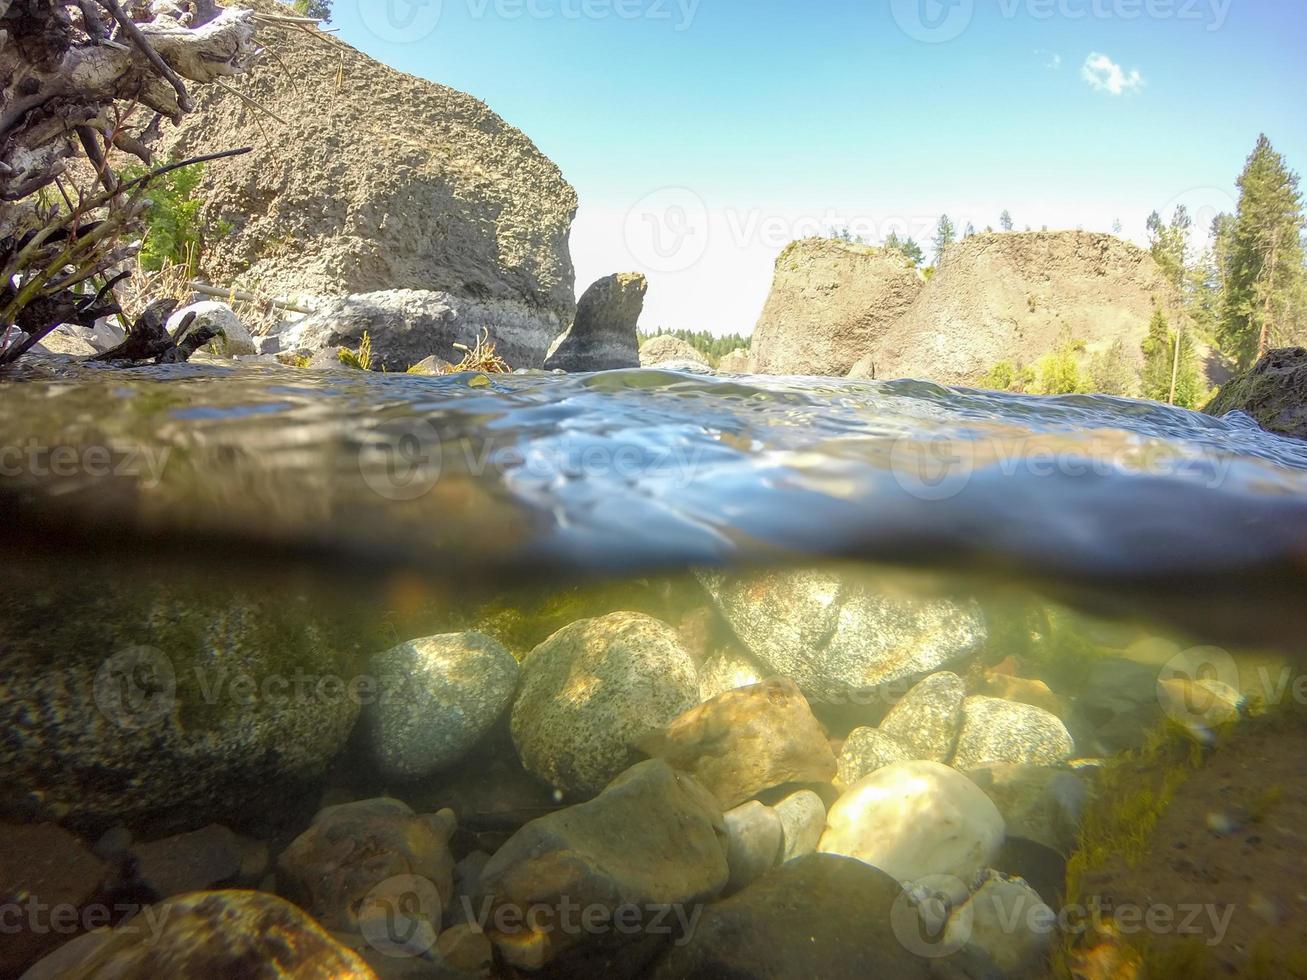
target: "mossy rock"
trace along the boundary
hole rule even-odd
[[[1253,368],[1225,384],[1216,396],[1203,410],[1206,414],[1219,417],[1233,411],[1241,411],[1251,416],[1265,429],[1271,432],[1300,439],[1307,439],[1307,350],[1300,348],[1287,348],[1271,351],[1264,355]]]
[[[8,736],[0,744],[0,778],[8,789],[0,812],[19,819],[54,819],[91,832],[120,822],[132,827],[193,826],[219,818],[245,823],[282,810],[293,787],[305,788],[320,777],[348,739],[358,714],[360,697],[346,685],[360,674],[353,643],[331,631],[312,605],[270,594],[255,596],[204,583],[126,581],[82,567],[59,583],[33,576],[31,567],[21,582],[0,576],[0,726]]]

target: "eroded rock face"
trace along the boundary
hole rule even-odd
[[[639,348],[639,362],[641,367],[660,367],[670,364],[689,362],[708,367],[707,360],[702,354],[688,343],[673,335],[659,335],[644,342]]]
[[[774,283],[752,339],[752,370],[758,374],[845,376],[862,357],[868,355],[891,325],[906,312],[926,283],[915,267],[900,254],[836,240],[813,238],[793,243],[777,259]]]
[[[421,638],[406,642],[373,658],[372,669],[379,686],[378,699],[364,714],[374,757],[386,777],[409,780],[417,779],[455,764],[490,728],[512,700],[519,673],[517,661],[498,642],[480,633],[469,632]]]
[[[903,889],[891,876],[862,862],[828,854],[812,854],[784,864],[735,895],[705,908],[689,942],[669,950],[651,973],[658,980],[716,980],[720,978],[820,978],[824,980],[865,980],[870,977],[889,977],[918,980],[930,977],[929,962],[910,953],[893,931],[892,910]]]
[[[700,572],[700,578],[744,647],[773,673],[793,679],[811,701],[842,705],[857,704],[863,692],[885,684],[925,674],[966,658],[980,648],[988,633],[983,615],[977,604],[878,592],[875,586],[832,570],[809,569],[742,575]]]
[[[967,698],[963,704],[963,721],[952,766],[961,770],[976,769],[996,764],[1054,765],[1071,758],[1075,750],[1074,741],[1061,720],[1043,709],[1030,705],[977,695]]]
[[[533,650],[523,662],[521,690],[511,712],[511,733],[525,768],[576,799],[595,795],[634,760],[634,744],[698,703],[698,681],[693,659],[668,625],[640,613],[619,612],[567,625]]]
[[[274,140],[249,140],[254,110],[233,94],[208,85],[195,92],[196,109],[176,131],[166,124],[158,155],[190,155],[219,147],[255,145],[253,153],[207,166],[197,193],[210,223],[227,222],[228,232],[208,243],[205,271],[217,282],[282,295],[336,296],[393,289],[439,290],[466,300],[516,304],[547,315],[554,327],[539,344],[539,360],[513,366],[537,366],[550,340],[573,319],[575,279],[567,241],[578,200],[558,169],[525,136],[472,96],[394,71],[334,38],[290,30],[265,30],[258,39],[271,53],[242,79],[242,92],[281,117]],[[276,0],[243,0],[243,5],[266,13],[285,14]]]
[[[1252,417],[1267,431],[1307,440],[1307,350],[1299,347],[1269,351],[1249,371],[1227,382],[1212,401],[1203,410],[1207,415],[1221,416],[1234,411],[1241,411]]]
[[[678,716],[663,730],[640,741],[640,748],[652,757],[664,758],[672,765],[690,773],[716,796],[725,809],[737,806],[763,790],[789,783],[827,783],[835,776],[836,762],[822,727],[813,716],[805,698],[792,681],[782,678],[724,693]]]
[[[386,882],[411,876],[431,882],[442,906],[452,898],[454,861],[447,844],[456,826],[453,811],[418,816],[402,801],[380,798],[324,808],[315,818],[311,826],[288,846],[278,859],[278,888],[331,929],[357,933],[361,928],[360,915],[368,912],[370,895]],[[435,930],[439,930],[439,909],[435,909]]]
[[[536,311],[513,300],[480,300],[461,298],[447,292],[406,289],[352,295],[330,301],[309,317],[284,327],[280,336],[282,350],[327,353],[329,366],[340,366],[329,359],[342,347],[357,351],[366,332],[370,340],[375,369],[401,373],[434,355],[452,364],[462,360],[463,353],[452,346],[457,343],[472,348],[482,336],[495,343],[497,352],[512,368],[539,367],[559,324],[552,314]]]
[[[214,977],[255,976],[272,980],[329,977],[345,980],[376,980],[376,975],[358,955],[338,943],[309,916],[277,896],[255,891],[217,891],[190,893],[155,905],[109,932],[77,940],[81,949],[56,951],[50,958],[61,957],[57,970],[48,976],[110,976],[124,980],[159,980],[163,975],[178,980],[207,980]]]
[[[509,964],[528,969],[554,963],[580,945],[606,946],[659,938],[661,927],[675,925],[675,917],[653,921],[658,906],[693,907],[718,895],[728,880],[724,818],[718,802],[688,774],[678,772],[659,759],[632,766],[594,799],[533,821],[508,840],[484,867],[479,878],[487,920],[486,931]],[[640,910],[631,932],[615,928],[614,916],[620,907]],[[582,928],[576,918],[586,909],[600,927]]]
[[[819,851],[857,858],[902,881],[915,881],[930,875],[948,875],[969,883],[981,869],[991,866],[1005,838],[1003,817],[986,794],[962,773],[941,764],[925,760],[888,765],[854,784],[831,807]]]
[[[620,273],[601,279],[588,288],[579,301],[575,320],[569,329],[555,340],[544,363],[546,369],[559,369],[570,372],[599,371],[640,367],[637,327],[648,285],[646,278],[638,273]]]

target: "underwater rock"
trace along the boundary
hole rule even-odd
[[[897,937],[892,924],[892,910],[903,889],[891,876],[864,863],[835,855],[811,854],[781,866],[735,895],[705,908],[689,940],[667,951],[650,974],[657,980],[717,980],[721,978],[810,978],[824,980],[865,980],[872,977],[892,977],[896,980],[923,980],[930,976],[928,961],[911,954]]]
[[[961,961],[985,966],[980,970],[963,968],[964,975],[978,977],[1029,978],[1045,976],[1047,958],[1056,926],[1056,914],[1024,880],[987,869],[981,882],[965,903],[953,910],[945,927],[942,945],[947,948],[958,948]]]
[[[782,848],[781,861],[786,862],[816,851],[826,823],[826,808],[821,798],[812,790],[803,790],[783,798],[773,807],[782,825]]]
[[[1165,718],[1157,696],[1159,667],[1121,658],[1108,658],[1093,663],[1076,697],[1070,720],[1077,746],[1083,755],[1107,756],[1140,746]]]
[[[619,612],[570,624],[549,637],[529,654],[522,665],[522,685],[511,715],[511,735],[526,768],[572,797],[592,797],[634,760],[633,744],[698,703],[698,681],[693,661],[669,626],[641,613]]]
[[[442,964],[467,976],[487,975],[493,963],[493,946],[483,932],[475,925],[464,923],[453,926],[441,933],[437,941],[436,952]]]
[[[875,728],[861,727],[852,731],[843,744],[837,765],[836,785],[844,789],[866,776],[890,764],[914,760],[912,754],[896,739]]]
[[[727,692],[678,716],[665,729],[641,739],[638,746],[650,756],[663,758],[677,768],[687,771],[718,798],[724,808],[734,807],[766,789],[789,783],[828,783],[836,773],[836,761],[822,727],[812,714],[805,698],[792,681],[782,678]]]
[[[448,843],[456,826],[453,811],[418,816],[402,801],[380,798],[324,808],[314,819],[312,825],[286,848],[278,858],[278,889],[332,930],[356,932],[365,924],[359,918],[370,896],[389,881],[416,878],[430,883],[442,909],[452,898],[454,861]],[[441,909],[435,909],[433,925],[438,931]]]
[[[963,704],[963,722],[952,764],[958,770],[972,770],[999,763],[1042,765],[1054,765],[1071,758],[1075,750],[1074,741],[1061,720],[1049,712],[1031,705],[977,695],[966,698]]]
[[[1234,411],[1243,412],[1255,419],[1261,427],[1271,432],[1300,439],[1307,439],[1307,348],[1287,348],[1268,351],[1250,370],[1223,385],[1217,395],[1202,411],[1206,414],[1219,417]]]
[[[1212,730],[1239,721],[1246,700],[1241,692],[1229,685],[1213,678],[1192,679],[1181,677],[1169,677],[1158,681],[1158,699],[1163,710],[1169,718],[1187,729],[1196,736],[1206,740],[1211,738]]]
[[[610,948],[670,938],[662,930],[675,924],[675,917],[658,914],[657,907],[688,908],[719,895],[728,879],[723,815],[715,798],[689,776],[657,759],[638,764],[618,777],[594,799],[532,821],[505,843],[486,865],[480,876],[483,899],[477,906],[487,915],[484,927],[506,962],[530,970],[551,963],[581,944]],[[633,908],[640,910],[628,927],[614,917]]]
[[[643,274],[621,273],[605,277],[592,284],[579,299],[573,324],[553,342],[544,363],[545,370],[559,369],[570,372],[601,371],[640,367],[637,327],[649,283]]]
[[[348,740],[360,708],[345,679],[357,676],[357,666],[344,637],[306,605],[250,597],[209,586],[157,585],[137,591],[86,570],[62,583],[29,582],[22,593],[0,591],[4,642],[0,644],[0,673],[8,689],[0,700],[0,781],[7,789],[0,815],[25,796],[39,803],[36,818],[47,814],[95,836],[118,823],[167,833],[220,821],[241,828],[249,821],[280,819],[293,795],[320,777]]]
[[[909,752],[909,758],[946,762],[953,756],[962,720],[962,707],[966,692],[962,679],[952,672],[939,672],[924,679],[909,690],[906,694],[889,712],[879,726],[881,732],[896,739]]]
[[[1075,849],[1090,793],[1085,778],[1075,772],[1044,766],[1022,765],[1001,765],[969,772],[969,776],[985,791],[1003,816],[1009,837],[1018,837],[1034,841],[1067,856]]]
[[[914,761],[889,765],[854,784],[832,805],[819,847],[821,852],[845,855],[866,862],[905,882],[931,875],[949,875],[968,882],[982,869],[991,866],[1003,843],[1005,832],[1002,816],[987,795],[962,773],[942,764],[926,761]]]
[[[373,755],[384,777],[406,780],[418,779],[455,764],[487,732],[509,704],[516,689],[519,671],[516,659],[496,641],[478,632],[454,633],[411,640],[374,657],[371,668],[378,686],[378,700],[367,709],[365,719]]]
[[[187,894],[150,907],[112,930],[82,937],[76,949],[58,950],[49,959],[60,958],[54,972],[38,972],[40,976],[107,978],[118,980],[204,980],[217,977],[257,977],[261,980],[304,980],[326,976],[338,980],[376,980],[376,975],[357,955],[333,939],[314,920],[293,905],[273,895],[254,891],[212,891]],[[38,963],[34,972],[50,969]]]
[[[267,844],[237,835],[224,826],[212,824],[201,829],[156,841],[133,846],[130,851],[134,869],[132,884],[147,889],[156,901],[191,892],[210,890],[221,885],[252,885],[262,878],[268,866]]]
[[[31,963],[51,950],[72,933],[52,930],[48,918],[51,909],[71,909],[76,915],[75,932],[86,922],[81,909],[102,895],[109,869],[79,840],[65,830],[52,824],[36,825],[0,825],[0,936],[0,977],[18,976]],[[27,896],[40,903],[41,908],[27,906]]]
[[[783,828],[778,812],[758,801],[752,800],[725,813],[724,819],[727,842],[727,861],[730,875],[726,888],[727,893],[738,891],[779,864],[783,845]]]
[[[814,703],[857,704],[863,692],[891,682],[932,672],[973,654],[988,636],[983,615],[976,603],[878,593],[871,584],[825,570],[798,570],[741,576],[705,571],[699,577],[746,649],[772,672],[792,678]]]
[[[759,666],[742,656],[727,650],[706,658],[699,669],[700,700],[706,702],[720,694],[759,683],[764,679],[764,673]]]

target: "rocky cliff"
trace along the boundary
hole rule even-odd
[[[778,257],[772,289],[754,333],[752,345],[753,370],[760,374],[843,375],[861,358],[878,348],[886,331],[906,312],[923,288],[924,279],[900,254],[831,239],[812,238],[793,243]]]
[[[1054,349],[1063,332],[1085,342],[1087,354],[1103,351],[1120,338],[1133,357],[1139,357],[1155,300],[1174,312],[1180,299],[1149,253],[1111,235],[1071,231],[980,234],[948,248],[935,274],[908,310],[879,338],[855,368],[851,376],[880,378],[917,377],[947,384],[971,384],[1001,360],[1027,365]]]
[[[558,169],[520,132],[470,95],[394,71],[327,34],[290,27],[265,26],[259,36],[269,53],[260,66],[231,86],[267,110],[263,112],[232,92],[215,89],[197,93],[198,110],[177,130],[165,124],[160,148],[164,157],[252,144],[253,154],[207,167],[200,190],[210,228],[230,229],[209,244],[205,270],[218,282],[280,294],[337,295],[400,288],[441,291],[472,300],[507,301],[549,315],[549,340],[571,323],[575,307],[573,267],[567,245],[577,197]],[[267,12],[286,13],[274,0],[240,0],[241,4]]]

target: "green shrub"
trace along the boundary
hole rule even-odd
[[[191,275],[196,274],[203,245],[203,226],[200,215],[202,203],[195,193],[203,175],[203,165],[196,165],[173,171],[152,181],[147,191],[149,205],[144,217],[146,231],[139,257],[140,265],[148,271],[158,271],[169,264],[181,266]],[[139,167],[126,169],[121,176],[128,182],[145,174],[145,170]]]

